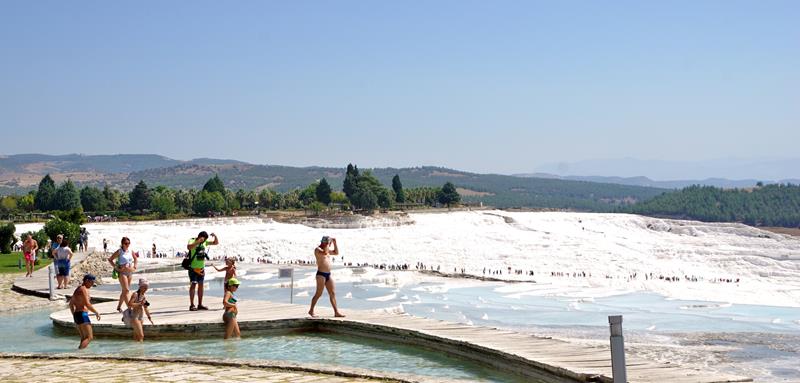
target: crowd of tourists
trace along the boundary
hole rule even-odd
[[[120,287],[120,293],[116,308],[117,312],[122,314],[122,321],[133,330],[133,339],[138,342],[144,341],[144,318],[146,317],[150,324],[154,324],[146,294],[149,288],[149,281],[144,278],[139,278],[136,291],[131,288],[133,273],[137,271],[139,254],[131,250],[131,240],[127,237],[123,237],[118,248],[106,259],[112,268],[112,278],[118,280]],[[210,309],[204,304],[204,284],[206,261],[210,260],[208,253],[208,248],[219,244],[219,238],[214,234],[201,231],[197,236],[189,239],[182,265],[187,271],[189,282],[189,311],[205,311]],[[317,267],[316,288],[308,313],[312,317],[316,317],[315,306],[326,289],[336,317],[344,317],[336,304],[335,286],[331,273],[331,257],[339,254],[339,249],[335,238],[324,236],[314,251]],[[86,274],[70,299],[69,307],[81,338],[79,349],[87,348],[93,337],[90,312],[100,321],[101,315],[92,305],[89,289],[95,285],[96,277],[91,274]],[[239,312],[237,293],[241,283],[236,277],[236,262],[238,257],[225,258],[225,267],[210,266],[219,272],[225,271],[222,321],[224,326],[224,339],[239,338],[241,334],[237,319]],[[61,242],[60,248],[62,254],[67,254],[71,260],[68,241],[58,238]],[[104,251],[108,251],[108,241],[104,239]],[[154,243],[151,254],[158,254]],[[63,286],[66,288],[66,279]]]

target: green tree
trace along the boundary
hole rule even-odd
[[[343,192],[333,192],[330,194],[331,198],[331,203],[342,204],[350,203],[349,202],[346,196]]]
[[[0,212],[7,213],[11,213],[16,212],[18,207],[17,200],[16,196],[5,196],[0,198]]]
[[[148,187],[144,181],[140,179],[140,181],[129,194],[129,206],[130,210],[141,211],[150,209],[150,191]]]
[[[97,188],[89,186],[86,186],[81,189],[80,194],[81,205],[82,205],[84,211],[93,212],[102,212],[108,210],[108,204],[104,196],[102,191]]]
[[[264,209],[274,209],[278,207],[275,204],[278,193],[272,190],[268,189],[262,189],[258,194],[258,198],[259,206]]]
[[[449,207],[460,202],[461,198],[454,185],[450,182],[446,182],[442,188],[437,198],[438,202]]]
[[[221,196],[225,194],[225,189],[224,184],[217,174],[209,180],[203,185],[203,190],[210,193],[219,192]]]
[[[56,217],[67,222],[73,223],[77,225],[82,224],[86,222],[86,217],[82,209],[78,208],[79,209],[65,210],[58,210],[54,212]]]
[[[405,203],[405,195],[401,181],[399,175],[396,173],[392,180],[392,188],[394,192],[395,196],[395,201],[399,203]]]
[[[53,208],[56,210],[62,210],[66,211],[69,210],[80,209],[81,207],[80,195],[74,184],[71,180],[66,180],[56,191],[53,202]]]
[[[318,182],[313,182],[300,192],[298,197],[303,206],[307,206],[316,201],[316,191],[319,184]]]
[[[378,189],[376,194],[378,206],[382,209],[388,209],[392,207],[395,199],[393,192],[386,188],[382,187]]]
[[[56,188],[55,183],[48,173],[42,179],[39,184],[34,201],[35,208],[41,211],[47,211],[52,210],[53,202],[56,192]]]
[[[210,192],[203,190],[198,194],[194,200],[193,211],[198,215],[205,215],[211,212],[218,212],[225,209],[225,198],[218,192]]]
[[[175,196],[173,191],[163,187],[159,186],[151,192],[150,208],[154,211],[160,214],[161,217],[165,217],[176,212]]]
[[[317,201],[313,201],[312,203],[308,205],[308,209],[312,211],[315,215],[320,215],[323,210],[324,212],[325,206],[321,202]]]
[[[175,193],[174,199],[176,207],[178,210],[184,213],[191,213],[193,208],[194,195],[194,191],[190,191],[192,192],[181,190],[177,190]]]
[[[330,186],[325,178],[322,178],[316,188],[315,192],[316,196],[316,200],[327,206],[331,203],[331,193],[332,191]]]
[[[227,190],[223,195],[225,203],[225,210],[228,215],[231,211],[240,209],[240,205],[236,196],[234,192]]]
[[[107,209],[114,211],[120,210],[123,205],[122,193],[115,189],[111,189],[108,185],[105,185],[102,193],[105,200]]]
[[[32,212],[35,208],[35,193],[36,192],[32,191],[21,197],[18,201],[18,207],[23,211],[28,212]]]
[[[301,191],[300,189],[296,189],[289,192],[285,193],[281,195],[282,199],[280,208],[285,209],[299,209],[303,207],[302,202],[300,198]]]
[[[63,220],[59,218],[53,218],[44,224],[44,230],[50,240],[55,241],[57,235],[62,234],[64,238],[69,240],[71,249],[75,250],[80,231],[80,226],[74,223]]]
[[[343,182],[343,191],[348,198],[352,201],[353,196],[356,192],[358,180],[360,175],[357,166],[351,165],[353,164],[348,164],[344,181]]]
[[[12,247],[17,240],[14,234],[16,229],[14,223],[9,223],[5,224],[0,224],[0,253],[7,254],[11,253]]]
[[[357,188],[351,200],[351,202],[355,208],[370,213],[378,207],[378,199],[376,195],[368,188]]]

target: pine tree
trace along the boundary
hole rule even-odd
[[[209,192],[209,193],[218,192],[222,195],[225,195],[225,189],[224,185],[222,181],[217,174],[206,182],[203,187],[203,190]]]
[[[320,202],[325,205],[329,205],[331,201],[331,193],[332,191],[330,186],[325,178],[322,178],[316,188],[316,199]]]
[[[395,201],[398,203],[404,203],[406,198],[405,199],[405,194],[400,178],[397,173],[392,180],[392,188],[395,194]]]
[[[67,180],[57,189],[53,201],[53,209],[65,211],[80,209],[81,207],[80,195],[74,184],[69,180]]]
[[[147,186],[143,180],[140,181],[129,194],[129,204],[131,210],[146,210],[150,208],[150,192]]]
[[[55,197],[56,189],[55,183],[48,173],[40,182],[34,200],[34,204],[35,208],[41,211],[47,211],[52,210],[54,197]]]
[[[437,197],[439,203],[443,204],[449,207],[453,204],[456,204],[460,202],[460,196],[455,187],[451,182],[446,182],[443,186]]]

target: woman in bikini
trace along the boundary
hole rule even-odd
[[[224,308],[223,321],[225,325],[225,332],[224,339],[228,339],[235,335],[236,339],[241,337],[241,335],[237,320],[238,311],[237,300],[235,293],[238,289],[240,283],[236,278],[232,278],[227,282],[223,303]]]
[[[123,237],[121,243],[121,247],[108,258],[108,262],[112,265],[117,276],[121,287],[121,292],[118,302],[117,311],[122,312],[122,307],[123,302],[127,305],[129,301],[129,297],[132,274],[136,269],[138,260],[138,258],[130,249],[130,241],[128,237]]]
[[[129,308],[125,311],[123,319],[127,318],[130,325],[133,329],[133,339],[138,342],[142,342],[144,338],[143,327],[143,319],[145,314],[152,325],[153,323],[149,309],[149,303],[146,298],[145,295],[149,287],[149,282],[145,278],[139,279],[137,291],[132,294],[128,304]]]

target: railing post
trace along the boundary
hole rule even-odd
[[[622,332],[622,315],[610,316],[608,318],[610,326],[610,339],[612,362],[612,375],[614,383],[627,383],[625,358],[624,343]]]
[[[53,285],[54,273],[53,266],[52,264],[48,266],[48,271],[49,293],[49,298],[51,301],[56,299],[55,295],[54,284]]]

